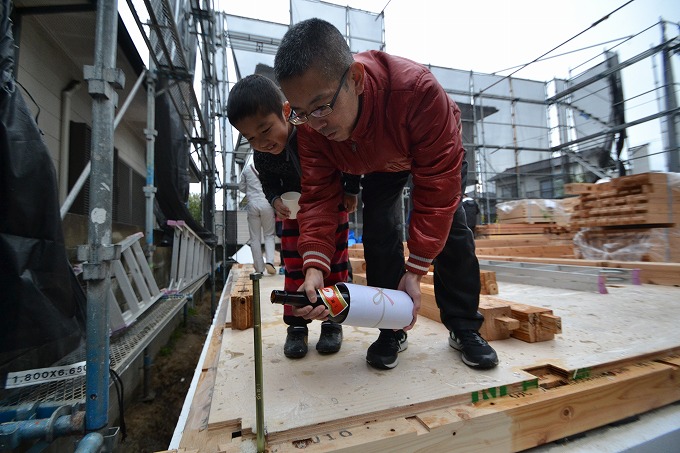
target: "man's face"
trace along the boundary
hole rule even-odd
[[[281,82],[281,88],[289,102],[292,109],[298,117],[307,115],[307,124],[330,140],[337,141],[344,141],[350,138],[358,117],[359,107],[358,95],[363,91],[363,75],[357,80],[358,63],[354,63],[350,67],[344,78],[329,80],[319,71],[313,67],[301,76],[291,78]],[[325,117],[316,117],[311,113],[317,110],[332,103],[332,112]],[[336,94],[335,103],[331,102]]]
[[[265,115],[255,115],[247,117],[233,125],[248,141],[252,148],[257,151],[264,152],[276,155],[281,153],[285,148],[289,133],[289,126],[284,117],[284,113],[278,115],[272,113]]]

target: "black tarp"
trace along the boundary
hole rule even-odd
[[[47,148],[42,140],[40,131],[13,78],[14,64],[14,44],[9,17],[10,0],[2,0],[2,10],[0,16],[0,269],[0,388],[4,387],[6,372],[49,366],[76,348],[84,336],[84,317],[85,297],[68,262],[61,223],[55,170]]]
[[[155,142],[155,177],[157,189],[156,200],[165,218],[171,220],[183,220],[199,237],[212,247],[216,242],[215,236],[195,220],[191,215],[186,204],[188,200],[190,187],[189,166],[189,142],[184,130],[179,114],[169,98],[168,89],[155,99],[155,123],[157,131],[157,136]],[[159,83],[159,92],[167,85],[167,80],[160,78]],[[165,229],[168,228],[164,225],[160,225]]]

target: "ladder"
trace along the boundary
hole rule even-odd
[[[168,288],[168,292],[182,292],[184,288],[190,286],[197,280],[203,277],[211,272],[211,248],[183,221],[168,220],[166,224],[174,229],[174,234],[170,278],[170,282]]]
[[[116,332],[130,326],[143,313],[160,299],[164,294],[159,290],[149,265],[140,245],[139,240],[145,235],[139,232],[128,237],[116,245],[121,248],[121,258],[111,262],[113,276],[123,297],[123,301],[117,301],[112,288],[109,292],[108,300],[110,317],[109,322],[111,332]]]

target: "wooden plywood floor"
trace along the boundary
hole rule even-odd
[[[608,295],[505,283],[499,283],[500,297],[507,300],[550,308],[562,319],[563,332],[550,342],[528,343],[513,339],[491,342],[499,353],[500,365],[494,370],[476,371],[465,366],[447,343],[447,331],[441,324],[422,317],[409,334],[409,349],[400,354],[400,364],[392,371],[373,370],[365,361],[366,348],[378,337],[375,329],[345,327],[343,346],[339,354],[320,356],[314,349],[321,323],[313,322],[310,328],[310,351],[305,359],[289,360],[282,354],[286,328],[281,319],[283,309],[268,302],[270,292],[283,286],[283,276],[266,276],[261,281],[265,424],[269,440],[303,438],[305,434],[325,426],[334,427],[369,421],[462,403],[470,403],[473,393],[508,386],[519,387],[533,378],[525,369],[547,363],[566,369],[590,367],[680,347],[680,289],[650,285],[609,287]],[[256,423],[253,345],[253,330],[239,331],[225,329],[208,420],[208,429],[254,432]]]

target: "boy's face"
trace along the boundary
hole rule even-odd
[[[264,115],[259,114],[247,117],[233,125],[248,141],[252,148],[258,151],[277,155],[284,151],[288,138],[289,132],[289,123],[285,120],[284,113],[288,107],[287,102],[284,107],[284,111],[279,115],[272,113]]]
[[[307,115],[308,119],[307,124],[330,140],[337,141],[344,141],[349,139],[356,124],[359,112],[359,96],[363,91],[364,69],[362,64],[355,62],[350,66],[345,78],[329,80],[313,66],[301,76],[288,79],[281,82],[281,88],[289,102],[291,108],[299,116]],[[330,115],[318,118],[310,113],[332,103],[334,96],[335,98]]]

